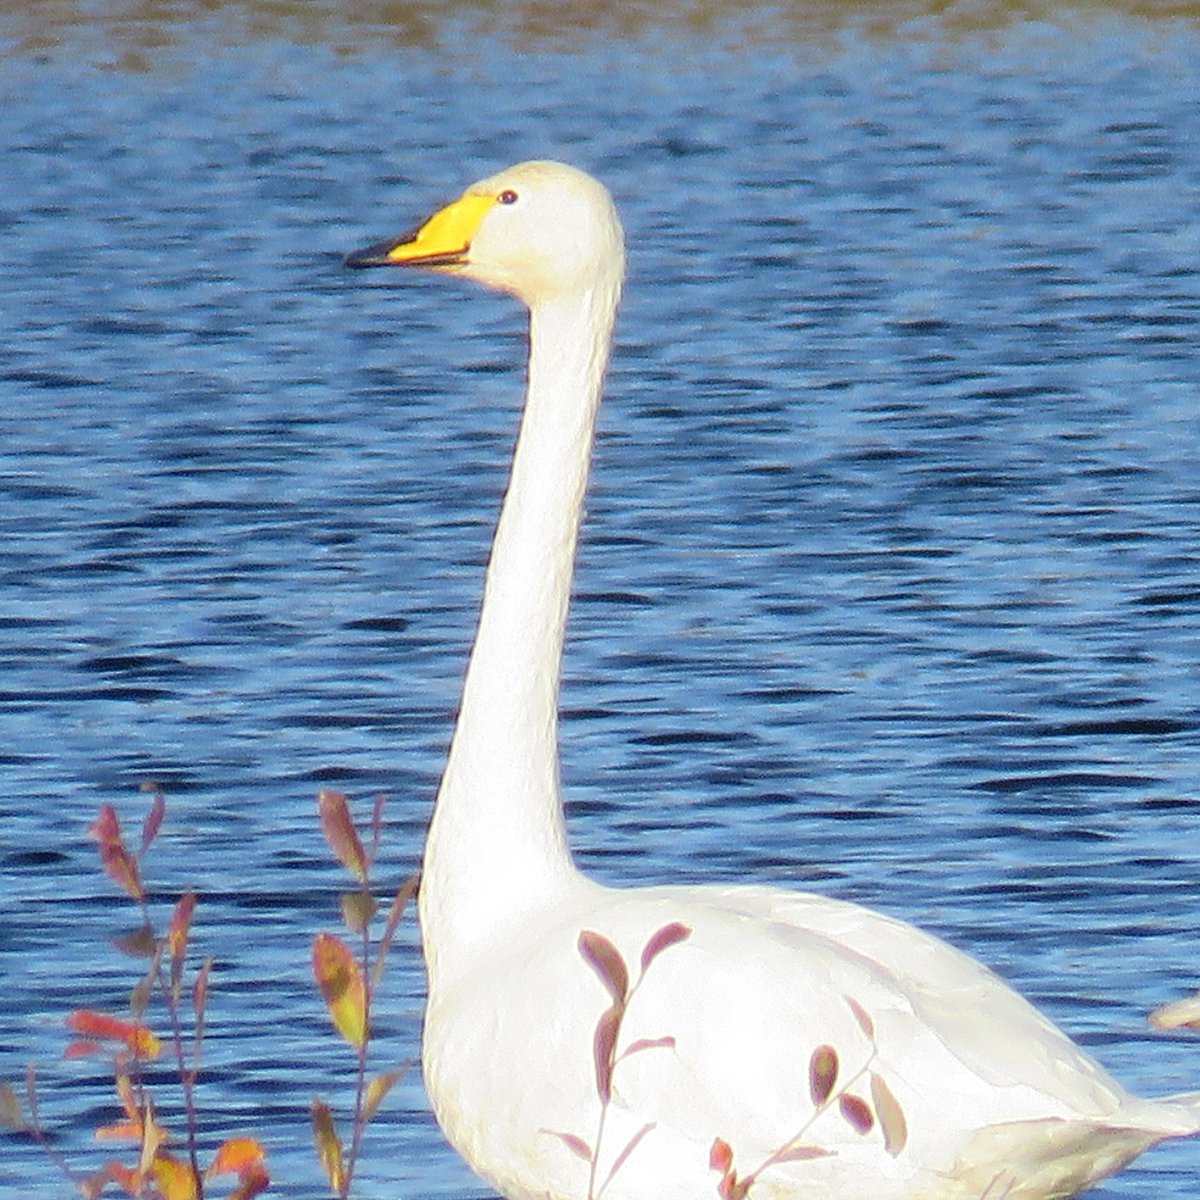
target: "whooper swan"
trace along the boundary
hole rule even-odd
[[[580,875],[568,849],[559,780],[557,706],[565,623],[596,416],[624,269],[622,230],[607,190],[576,168],[530,161],[477,183],[411,235],[371,246],[347,258],[350,267],[415,266],[476,280],[515,295],[531,310],[528,389],[510,480],[497,527],[459,715],[425,850],[419,908],[429,981],[422,1060],[428,1093],[444,1133],[475,1171],[509,1200],[936,1200],[1040,1200],[1075,1195],[1160,1141],[1200,1132],[1200,1095],[1147,1102],[1129,1095],[1093,1060],[988,970],[930,935],[850,903],[758,886],[602,887]]]

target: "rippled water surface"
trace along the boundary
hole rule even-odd
[[[319,786],[390,798],[382,883],[394,886],[413,869],[450,729],[521,394],[522,316],[511,302],[441,280],[362,278],[339,265],[347,249],[408,226],[477,175],[526,156],[566,157],[608,182],[628,224],[631,263],[573,608],[564,700],[564,761],[579,859],[610,882],[752,878],[852,898],[925,925],[997,967],[1140,1092],[1200,1089],[1200,1043],[1149,1037],[1145,1012],[1200,985],[1200,115],[1195,27],[1094,11],[1067,24],[1004,24],[967,32],[929,19],[880,33],[865,13],[807,43],[788,24],[673,29],[670,20],[572,37],[501,36],[452,9],[423,41],[357,24],[257,30],[208,18],[106,27],[101,6],[79,24],[41,32],[2,19],[0,313],[0,1078],[42,1060],[47,1113],[80,1155],[110,1100],[99,1067],[58,1063],[69,1008],[120,1006],[132,977],[105,939],[126,924],[84,833],[103,801],[137,825],[147,777],[166,788],[170,815],[147,872],[165,900],[190,884],[201,893],[199,949],[216,955],[207,1104],[268,1142],[280,1195],[322,1195],[307,1133],[309,1097],[351,1085],[308,978],[309,938],[335,922],[340,875],[328,862],[314,812]],[[363,1197],[484,1195],[437,1134],[411,1077],[380,1119],[359,1184]],[[378,1021],[382,1068],[415,1054],[422,983],[410,924]],[[1161,1149],[1102,1191],[1106,1197],[1194,1200],[1200,1144]],[[52,1194],[54,1175],[36,1151],[10,1136],[0,1151],[0,1193]]]

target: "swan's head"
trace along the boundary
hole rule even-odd
[[[413,233],[371,245],[345,259],[350,267],[415,266],[467,277],[515,295],[532,308],[565,295],[584,294],[599,288],[619,290],[624,268],[623,236],[611,197],[602,185],[577,168],[554,162],[536,161],[517,165],[470,186],[460,198],[436,213]]]

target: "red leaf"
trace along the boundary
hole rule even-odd
[[[776,1163],[808,1161],[814,1159],[834,1155],[835,1151],[816,1146],[800,1144],[788,1147],[772,1156],[771,1162]]]
[[[623,1004],[627,997],[629,984],[627,968],[617,948],[602,934],[585,929],[580,935],[578,942],[579,952],[596,973],[617,1004]]]
[[[367,861],[360,839],[350,816],[347,800],[344,794],[324,788],[318,795],[318,805],[323,832],[331,849],[351,874],[361,883],[366,883],[368,872]]]
[[[384,809],[386,797],[381,793],[376,795],[373,807],[371,827],[371,840],[372,848],[370,858],[371,863],[375,861],[382,838]]]
[[[385,927],[377,948],[375,963],[372,972],[372,985],[377,987],[382,976],[386,959],[407,905],[417,892],[420,879],[419,874],[414,874],[405,881],[393,901]]]
[[[190,929],[197,901],[195,893],[189,890],[184,893],[176,904],[167,936],[168,947],[171,958],[173,979],[178,980],[182,972]]]
[[[639,1039],[628,1045],[619,1057],[623,1059],[634,1054],[645,1050],[657,1048],[674,1048],[677,1040],[672,1036],[668,1036],[652,1039]]]
[[[828,1045],[821,1045],[815,1049],[810,1059],[809,1070],[810,1095],[815,1106],[819,1108],[826,1104],[834,1090],[839,1072],[839,1060],[835,1049]]]
[[[586,1141],[576,1135],[542,1128],[541,1132],[558,1139],[574,1154],[585,1162],[591,1164],[593,1156],[592,1150]]]
[[[112,805],[104,803],[88,832],[99,844],[99,851],[102,867],[112,880],[136,901],[140,902],[145,898],[136,860],[130,855],[123,842],[118,817]]]
[[[643,974],[655,958],[666,949],[688,938],[693,930],[677,921],[664,926],[655,932],[647,942],[643,949],[641,957],[641,970]]]
[[[157,836],[162,824],[165,814],[165,801],[162,793],[156,791],[152,806],[143,823],[142,837],[139,858],[146,853]]]
[[[609,1171],[606,1182],[612,1179],[623,1166],[630,1156],[646,1135],[656,1127],[656,1122],[649,1122],[641,1127],[636,1134],[634,1134],[614,1161]]]
[[[874,1041],[875,1035],[874,1022],[863,1006],[850,996],[843,996],[861,1029],[868,1039]]]
[[[613,1069],[615,1064],[615,1047],[624,1011],[620,1005],[614,1004],[602,1014],[597,1024],[594,1037],[594,1055],[597,1091],[603,1104],[607,1104],[611,1098]]]
[[[842,1115],[849,1124],[860,1134],[865,1134],[873,1127],[874,1119],[869,1105],[862,1099],[849,1093],[843,1093],[839,1100],[839,1107]]]
[[[208,987],[213,961],[210,956],[202,965],[197,975],[193,990],[193,1011],[202,1023],[207,1004]]]

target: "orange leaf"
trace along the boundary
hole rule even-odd
[[[69,1044],[64,1052],[64,1059],[69,1061],[81,1058],[94,1056],[101,1053],[103,1048],[98,1042],[87,1040],[77,1040]]]
[[[100,1171],[81,1182],[80,1189],[87,1200],[95,1200],[110,1182],[118,1184],[130,1197],[137,1197],[141,1195],[143,1179],[142,1174],[116,1162],[109,1162]]]
[[[323,832],[331,849],[343,864],[360,883],[366,883],[368,871],[367,859],[357,832],[350,817],[347,800],[344,794],[324,788],[318,795],[318,805]]]
[[[206,1172],[208,1176],[223,1174],[241,1174],[249,1168],[263,1164],[267,1153],[256,1139],[244,1136],[231,1138],[225,1141],[219,1148]]]
[[[76,1010],[66,1018],[68,1028],[86,1038],[121,1042],[137,1057],[154,1060],[161,1052],[161,1043],[147,1027],[120,1020],[110,1016],[90,1010]]]
[[[312,1120],[317,1151],[333,1192],[342,1195],[345,1180],[342,1145],[337,1133],[329,1106],[322,1101],[314,1099],[311,1106]]]
[[[229,1195],[228,1200],[250,1200],[265,1190],[270,1185],[270,1177],[265,1165],[259,1164],[247,1167],[240,1175],[240,1181],[238,1187]]]
[[[320,934],[314,939],[313,956],[314,977],[327,1005],[334,1026],[347,1042],[357,1048],[362,1048],[368,1040],[368,1029],[365,986],[361,968],[344,942],[332,934]]]
[[[94,1136],[96,1140],[101,1141],[111,1140],[141,1142],[143,1137],[143,1129],[140,1121],[127,1121],[120,1123],[98,1127],[95,1131]]]
[[[152,1169],[156,1183],[165,1200],[198,1200],[200,1193],[198,1182],[190,1164],[165,1153],[160,1152],[153,1160]]]

